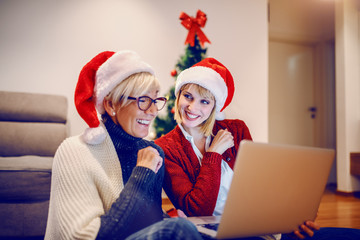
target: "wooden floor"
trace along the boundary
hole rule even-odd
[[[338,227],[355,228],[360,229],[360,198],[358,195],[348,194],[347,195],[336,192],[336,188],[333,186],[329,186],[325,191],[323,196],[319,207],[318,216],[316,222],[322,227]],[[163,210],[170,210],[173,206],[168,199],[163,199]]]
[[[360,197],[356,194],[347,194],[337,193],[335,187],[328,187],[325,192],[322,198],[320,205],[316,222],[322,227],[340,227],[355,228],[360,229]]]

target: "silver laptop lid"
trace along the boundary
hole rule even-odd
[[[292,232],[306,220],[314,220],[316,215],[334,158],[334,150],[288,145],[258,143],[242,140],[234,169],[234,175],[217,234],[217,238],[224,238],[258,236],[267,234]]]

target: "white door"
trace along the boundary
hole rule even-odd
[[[283,42],[269,41],[269,142],[276,143],[280,143],[293,144],[307,146],[314,146],[315,136],[315,128],[316,109],[314,105],[314,59],[315,49],[310,46]]]

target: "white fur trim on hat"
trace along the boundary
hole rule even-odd
[[[143,61],[138,54],[132,51],[127,50],[117,52],[113,55],[105,62],[100,66],[96,73],[95,86],[94,88],[95,106],[98,112],[102,115],[105,111],[103,105],[103,100],[111,91],[114,88],[121,82],[133,74],[143,72],[148,72],[154,75],[154,71],[151,66]]]
[[[83,134],[82,135],[83,140],[87,143],[92,145],[96,145],[101,143],[105,140],[106,134],[106,132],[103,125],[102,127],[101,123],[98,127],[94,128],[86,128]]]
[[[220,111],[224,105],[228,94],[228,90],[226,84],[220,74],[214,70],[210,68],[201,66],[195,66],[185,70],[181,72],[177,78],[175,88],[175,94],[177,94],[182,86],[189,83],[197,84],[204,88],[209,90],[214,96],[216,101],[216,120],[224,120],[224,115]]]

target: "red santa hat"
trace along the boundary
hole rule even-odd
[[[177,78],[175,88],[175,94],[177,94],[182,86],[186,84],[191,83],[199,85],[204,88],[208,90],[214,95],[216,103],[216,120],[224,120],[224,115],[222,112],[230,103],[233,97],[235,89],[234,84],[233,78],[229,70],[222,64],[214,58],[207,58],[188,68],[181,72]]]
[[[100,114],[106,113],[103,104],[103,100],[118,84],[133,74],[143,72],[148,72],[154,75],[154,71],[150,65],[141,60],[140,56],[132,51],[126,50],[117,52],[107,51],[100,53],[84,66],[80,73],[77,85],[75,91],[75,105],[79,114],[89,126],[82,135],[84,142],[91,144],[98,144],[104,141],[106,135],[105,130],[100,123]]]

